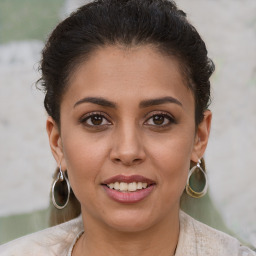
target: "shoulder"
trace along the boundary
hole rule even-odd
[[[194,219],[188,215],[181,211],[180,216],[180,237],[178,247],[183,247],[179,249],[184,254],[196,255],[201,256],[206,255],[211,256],[215,255],[222,256],[256,256],[256,253],[250,250],[249,248],[241,246],[239,241],[235,238],[228,235],[222,232],[212,228]]]
[[[238,256],[256,256],[256,252],[254,251],[253,251],[247,247],[243,246],[240,246],[239,251],[239,252]]]
[[[29,256],[35,255],[39,256],[44,255],[59,255],[57,256],[67,255],[68,250],[71,245],[77,234],[83,230],[82,218],[80,217],[56,226],[22,237],[0,246],[0,256],[24,255]]]

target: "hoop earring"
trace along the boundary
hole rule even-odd
[[[59,171],[57,177],[53,183],[52,188],[52,202],[55,207],[60,210],[66,207],[69,201],[70,193],[70,185],[65,173],[66,172],[63,173],[61,169],[61,165],[60,164]]]
[[[197,164],[197,165],[190,169],[187,180],[186,187],[186,193],[190,196],[194,198],[200,198],[204,196],[207,192],[208,188],[208,180],[206,172],[201,168],[200,163],[201,165],[201,160],[199,160]]]

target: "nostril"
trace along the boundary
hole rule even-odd
[[[126,166],[131,166],[136,164],[140,164],[138,163],[142,162],[142,159],[138,158],[132,159],[134,158],[114,158],[113,161],[118,164],[120,163]]]
[[[131,140],[130,139],[128,144],[128,142],[124,143],[126,142],[121,143],[119,140],[119,143],[117,145],[113,145],[113,146],[110,153],[110,158],[113,162],[117,163],[121,163],[128,166],[131,165],[137,164],[141,162],[142,162],[146,155],[144,151],[141,143],[139,143],[136,139],[136,144],[131,142]]]
[[[134,163],[141,162],[143,160],[138,158],[133,160]]]

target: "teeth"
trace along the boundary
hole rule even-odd
[[[137,190],[137,186],[136,182],[131,182],[133,183],[129,183],[128,186],[128,191],[132,191],[130,192],[135,191]]]
[[[112,183],[108,185],[109,187],[109,188],[113,189],[114,187],[114,183]]]
[[[147,187],[147,183],[142,183],[142,188],[146,188]]]
[[[148,184],[147,183],[137,182],[127,183],[123,182],[119,183],[120,182],[117,182],[108,184],[107,185],[109,188],[124,192],[130,191],[128,192],[134,192],[134,191],[143,189],[147,188]]]
[[[120,191],[127,191],[128,189],[128,184],[123,182],[121,182],[119,188]]]
[[[137,185],[137,189],[142,189],[143,187],[142,186],[142,182],[138,182]]]
[[[114,184],[114,188],[115,190],[119,190],[119,186],[120,188],[119,183],[120,182],[115,182]]]

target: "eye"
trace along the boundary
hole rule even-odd
[[[82,118],[80,122],[86,125],[87,126],[92,127],[99,126],[103,126],[110,125],[111,123],[103,114],[97,113],[90,113],[88,114]]]
[[[150,126],[156,126],[163,127],[173,124],[171,123],[176,123],[174,118],[169,114],[165,113],[156,113],[158,114],[153,114],[150,118],[146,119],[148,120],[144,123]]]

